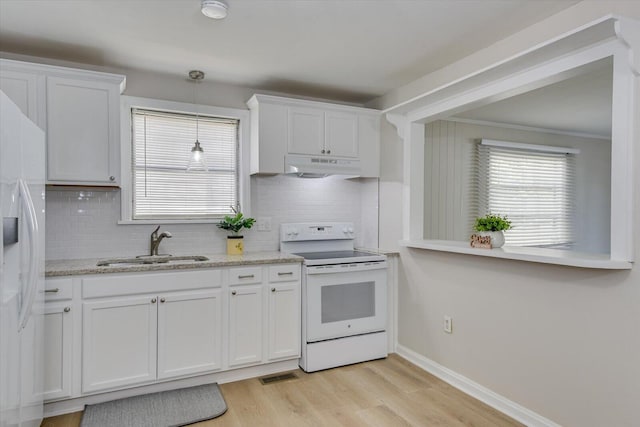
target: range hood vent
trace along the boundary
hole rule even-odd
[[[360,160],[356,159],[333,158],[298,155],[287,155],[285,158],[285,174],[306,178],[318,178],[333,175],[342,175],[346,177],[359,177],[361,174]]]

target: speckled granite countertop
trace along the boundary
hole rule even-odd
[[[168,270],[197,269],[244,265],[250,265],[303,262],[303,257],[277,252],[255,252],[231,256],[224,254],[203,254],[210,260],[197,262],[189,261],[176,261],[169,263],[99,266],[95,265],[100,261],[108,258],[92,259],[60,260],[52,260],[46,261],[45,272],[46,277],[116,273],[142,272]],[[107,259],[117,259],[113,257]]]

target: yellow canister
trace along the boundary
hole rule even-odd
[[[243,246],[243,236],[227,236],[227,255],[242,255],[244,247]]]

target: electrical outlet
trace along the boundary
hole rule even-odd
[[[444,318],[443,325],[443,329],[445,333],[447,333],[452,334],[453,330],[452,319],[452,317],[445,315]]]
[[[260,231],[271,231],[271,217],[258,217],[257,220],[257,230]]]

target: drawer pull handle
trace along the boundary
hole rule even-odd
[[[61,290],[59,288],[55,288],[53,289],[47,289],[43,292],[48,293],[57,293]]]
[[[235,290],[231,292],[231,293],[234,297],[237,293]]]
[[[71,310],[71,308],[69,307],[65,307],[63,311],[66,313],[70,312]]]
[[[276,288],[271,288],[271,292],[276,292]]]
[[[250,274],[248,275],[239,275],[238,278],[241,279],[250,278],[254,278],[254,274]]]
[[[151,301],[152,304],[155,304],[157,300],[156,298],[152,298]]]
[[[278,272],[278,276],[293,275],[293,272]]]

